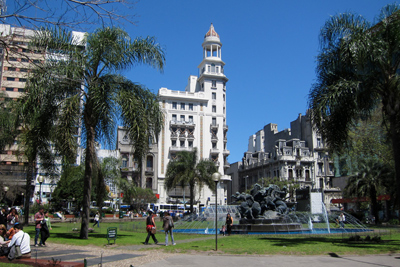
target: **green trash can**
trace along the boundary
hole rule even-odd
[[[103,211],[101,214],[102,219],[103,218],[105,218],[105,213]]]
[[[123,218],[123,211],[119,211],[119,218]]]

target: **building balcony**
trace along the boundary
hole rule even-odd
[[[171,139],[177,139],[178,138],[178,134],[176,133],[171,133]]]
[[[135,167],[121,167],[120,170],[122,172],[134,172],[139,170]]]
[[[230,155],[230,151],[226,149],[224,149],[223,154],[226,155]]]
[[[220,153],[219,149],[215,148],[211,148],[210,150],[210,154],[219,154]]]
[[[230,163],[227,161],[225,161],[224,164],[224,168],[229,168],[230,167]]]
[[[219,128],[219,124],[210,124],[210,128],[213,129],[218,129]]]
[[[214,142],[218,141],[218,137],[213,135],[211,137],[211,141],[215,141]]]
[[[226,144],[227,142],[227,137],[225,136],[223,140]]]
[[[170,152],[174,152],[187,151],[192,151],[193,149],[193,147],[182,147],[172,146],[169,148]]]
[[[189,128],[194,128],[195,127],[195,123],[192,121],[186,121],[185,124],[186,127]]]
[[[170,125],[171,127],[175,126],[178,127],[185,126],[185,121],[181,120],[172,120],[170,121]]]
[[[179,133],[179,139],[182,140],[186,139],[186,134],[185,133],[181,133],[180,135]]]
[[[153,174],[154,172],[154,168],[152,167],[146,167],[145,172],[147,174]]]
[[[229,125],[224,124],[223,126],[223,130],[226,131],[227,131],[229,127],[227,126]]]
[[[194,135],[192,134],[188,134],[187,137],[188,140],[194,140]]]

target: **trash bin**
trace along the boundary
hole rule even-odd
[[[119,218],[123,218],[123,211],[119,211]]]
[[[105,213],[103,211],[101,214],[102,219],[103,218],[105,218]]]

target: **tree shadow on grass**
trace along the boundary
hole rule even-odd
[[[386,251],[397,251],[400,246],[400,240],[386,240],[379,243],[363,241],[359,242],[349,242],[348,238],[322,237],[309,237],[311,238],[303,237],[296,238],[274,237],[262,237],[258,239],[263,241],[268,241],[273,246],[277,246],[296,247],[301,246],[304,244],[318,244],[320,243],[326,245],[330,244],[341,247],[372,249]]]
[[[79,232],[72,232],[68,233],[51,233],[51,237],[55,238],[72,239],[78,239],[79,237]],[[106,241],[107,235],[104,233],[89,233],[89,239],[93,238],[94,239],[105,239]],[[123,234],[119,234],[119,232],[117,236],[119,238],[124,237],[128,237],[131,235]]]

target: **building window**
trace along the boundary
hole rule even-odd
[[[193,111],[193,103],[189,103],[189,110],[192,111]]]
[[[216,100],[216,93],[214,91],[212,94],[212,99],[215,100]]]
[[[177,103],[176,102],[172,102],[172,109],[177,109]]]
[[[14,67],[8,67],[7,70],[10,71],[16,71],[16,68]]]
[[[172,145],[171,143],[172,147],[176,147],[176,140],[172,140]]]
[[[223,107],[223,114],[227,113],[226,112],[226,108],[224,107]]]
[[[212,148],[215,149],[217,148],[217,142],[213,142],[212,144]]]
[[[180,118],[182,123],[183,122],[185,121],[185,115],[181,115]]]
[[[15,81],[15,78],[13,77],[7,77],[7,81]]]
[[[189,116],[189,122],[193,123],[193,116]]]
[[[181,103],[181,108],[179,109],[184,110],[185,110],[185,103]]]
[[[152,186],[152,181],[153,179],[149,177],[147,178],[146,179],[146,188],[150,188],[151,190]]]
[[[211,72],[214,73],[215,73],[215,64],[212,64],[211,67]]]
[[[219,73],[219,67],[217,65],[216,69],[216,73]]]
[[[212,118],[212,124],[213,126],[217,126],[216,118]]]
[[[214,104],[212,107],[212,112],[215,113],[216,113],[216,106]]]
[[[172,114],[172,121],[176,122],[177,120],[177,115],[176,114]]]
[[[216,88],[216,80],[212,80],[212,87],[215,88]]]
[[[147,156],[146,169],[148,171],[152,171],[153,169],[153,157],[151,156]]]
[[[180,142],[180,147],[183,147],[181,148],[185,147],[185,142],[186,141],[182,140]]]
[[[126,168],[128,165],[128,158],[125,154],[123,157],[122,155],[122,168]]]
[[[223,100],[225,103],[226,98],[225,100],[225,94],[223,94]]]
[[[10,92],[14,91],[14,88],[6,87],[6,91],[12,91]]]
[[[193,148],[193,141],[188,141],[188,146],[189,148]]]

